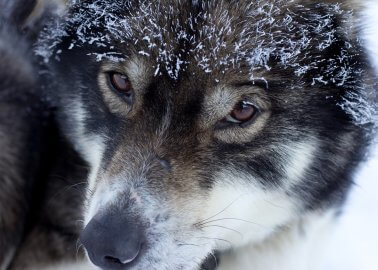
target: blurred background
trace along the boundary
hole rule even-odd
[[[375,145],[371,152],[367,162],[363,163],[356,177],[356,184],[351,194],[344,210],[344,214],[339,221],[339,226],[330,240],[330,245],[326,247],[329,251],[322,270],[378,270],[378,136]],[[378,75],[378,0],[357,0],[363,7],[363,15],[360,19],[361,31],[361,37],[370,57],[369,58],[375,67]]]
[[[324,247],[327,251],[325,261],[322,270],[378,270],[378,142],[375,146],[367,162],[362,165],[356,177],[356,184],[350,196],[335,232],[328,247]]]

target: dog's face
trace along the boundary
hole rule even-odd
[[[285,1],[171,1],[132,1],[125,3],[84,2],[73,7],[60,42],[54,74],[58,74],[60,122],[75,146],[91,166],[88,188],[86,222],[82,240],[93,263],[105,269],[198,269],[204,259],[215,250],[223,250],[253,241],[258,242],[287,226],[307,211],[323,209],[341,201],[350,182],[349,176],[361,154],[361,133],[351,117],[339,106],[350,92],[356,89],[362,72],[361,60],[352,38],[343,30],[344,14],[340,6],[312,4],[305,6]]]

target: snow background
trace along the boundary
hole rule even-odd
[[[344,211],[344,215],[340,219],[338,228],[330,241],[330,245],[328,248],[328,255],[321,270],[378,270],[378,142],[373,149],[369,160],[362,165],[356,179],[356,184],[350,196]],[[369,53],[371,62],[376,68],[378,75],[378,37],[377,33],[378,23],[378,0],[366,0],[364,3],[364,15],[360,23],[362,27],[362,37],[366,48]]]
[[[339,221],[339,226],[330,240],[330,244],[327,248],[327,255],[321,270],[378,270],[378,142],[377,136],[375,146],[372,150],[370,158],[361,167],[356,179],[356,184],[351,194],[344,210],[344,214]],[[362,38],[370,57],[371,62],[375,67],[378,74],[378,0],[365,0],[363,3],[364,9],[363,16],[360,21]]]
[[[356,184],[344,210],[344,214],[339,221],[339,226],[330,240],[330,244],[327,248],[326,256],[324,264],[320,270],[378,270],[378,173],[378,145],[376,145],[371,157],[361,168],[356,180]]]

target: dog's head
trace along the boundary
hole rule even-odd
[[[293,1],[268,0],[254,1],[161,1],[84,1],[73,6],[64,22],[47,34],[38,52],[47,55],[44,45],[55,49],[51,65],[58,87],[49,93],[57,99],[59,121],[76,148],[91,165],[87,197],[86,226],[82,240],[93,263],[105,269],[196,269],[213,250],[226,249],[253,241],[258,242],[289,225],[307,211],[323,209],[341,202],[350,183],[350,175],[361,155],[364,142],[362,129],[355,124],[356,109],[353,115],[343,108],[361,98],[361,80],[364,76],[364,64],[352,30],[347,26],[351,15],[338,5],[326,4],[298,4]]]

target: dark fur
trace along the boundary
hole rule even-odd
[[[42,97],[37,64],[32,53],[32,44],[42,22],[43,18],[36,19],[35,24],[25,27],[25,21],[35,5],[35,1],[0,1],[0,113],[0,184],[1,188],[0,197],[0,267],[7,269],[24,269],[29,266],[53,261],[67,257],[67,250],[71,250],[69,257],[75,258],[77,235],[79,231],[80,209],[82,194],[81,188],[86,185],[76,185],[85,177],[86,169],[85,164],[72,152],[69,147],[57,132],[52,121],[51,109]],[[66,205],[68,208],[61,209],[60,205]],[[12,250],[13,254],[7,254]]]
[[[272,57],[268,63],[273,69],[258,71],[270,82],[256,81],[262,99],[267,101],[271,115],[261,130],[246,143],[230,142],[215,138],[215,133],[227,132],[225,128],[213,127],[203,131],[198,123],[204,99],[211,89],[217,86],[214,77],[242,88],[246,83],[244,79],[249,72],[243,62],[237,71],[232,69],[225,76],[220,69],[208,75],[196,66],[183,69],[176,78],[172,78],[166,66],[158,77],[153,77],[140,97],[144,106],[135,108],[138,112],[133,118],[114,113],[104,98],[97,82],[102,63],[97,61],[91,53],[104,53],[104,49],[96,44],[80,43],[75,31],[84,21],[65,23],[66,35],[62,36],[47,67],[42,68],[45,74],[42,78],[49,104],[54,109],[54,119],[59,125],[59,131],[69,141],[69,145],[53,139],[49,145],[60,145],[52,148],[59,153],[58,158],[45,163],[47,159],[30,157],[26,158],[48,167],[43,175],[51,184],[46,187],[46,181],[37,189],[45,192],[32,212],[42,211],[41,215],[33,216],[32,223],[19,254],[14,263],[14,269],[22,269],[36,253],[35,263],[59,260],[64,257],[68,246],[68,257],[74,258],[74,246],[79,230],[74,221],[81,219],[81,214],[71,210],[79,204],[81,191],[63,197],[55,196],[51,204],[50,195],[63,190],[66,186],[53,177],[56,172],[71,184],[84,180],[85,169],[74,166],[81,160],[69,149],[77,145],[70,103],[74,98],[81,97],[87,112],[85,123],[85,135],[105,134],[107,147],[101,167],[113,175],[125,169],[127,163],[130,171],[137,171],[145,158],[153,165],[148,173],[148,187],[151,192],[168,197],[172,194],[190,199],[192,194],[186,195],[185,191],[192,189],[205,194],[211,190],[215,182],[214,173],[229,166],[238,171],[244,171],[253,176],[263,189],[274,190],[283,185],[285,173],[282,166],[286,156],[273,148],[279,143],[293,143],[313,135],[319,142],[316,159],[307,171],[303,180],[291,187],[288,193],[302,203],[302,212],[334,207],[342,204],[352,183],[354,170],[362,159],[369,141],[368,126],[363,127],[355,123],[353,118],[338,105],[349,91],[356,91],[361,85],[362,75],[358,73],[348,78],[345,84],[341,85],[337,82],[312,85],[317,72],[325,72],[333,62],[322,62],[317,68],[300,77],[294,75],[295,67],[284,68],[279,64],[280,59]],[[24,185],[31,185],[29,165],[35,169],[39,166],[20,163],[20,155],[40,151],[41,140],[35,143],[28,137],[30,125],[43,134],[49,134],[40,124],[43,117],[37,109],[37,116],[20,113],[8,123],[1,123],[0,131],[17,127],[15,133],[23,137],[8,136],[5,145],[18,145],[17,154],[0,153],[0,169],[9,175],[8,164],[19,164],[13,182],[22,191],[28,190]],[[351,49],[346,42],[351,42],[343,31],[343,20],[334,14],[330,27],[338,30],[335,37],[339,40],[323,51],[312,50],[310,55],[300,54],[299,59],[334,59],[346,51],[349,61],[345,64],[354,66],[355,70],[367,70],[367,64],[358,44],[354,43]],[[190,12],[200,17],[193,29],[185,25],[184,31],[193,34],[208,22],[200,15],[202,11],[218,15],[216,1],[209,1],[209,6],[193,5],[191,1],[161,1],[163,10],[169,14],[168,19],[155,18],[161,27],[176,27],[176,22],[187,22]],[[19,101],[19,94],[14,98],[9,93],[15,89],[29,93],[28,85],[40,85],[32,80],[36,75],[27,73],[22,78],[31,78],[30,82],[17,82],[17,72],[11,71],[3,77],[12,82],[7,86],[0,80],[3,96],[15,103],[16,108],[1,107],[2,115],[17,111],[22,112],[31,99]],[[18,227],[3,246],[20,242],[25,226],[25,218],[30,211],[27,199],[33,195],[10,190],[10,199],[19,194],[21,203],[17,199],[15,208],[22,211],[13,217],[13,221],[0,230],[8,233],[17,221]],[[145,50],[151,54],[149,65],[155,67],[159,64],[153,61],[159,53],[149,49],[146,43],[125,39],[126,45],[117,39],[105,41],[130,58]],[[305,0],[305,6],[293,6],[292,11],[298,24],[314,25],[318,23],[312,15],[326,13],[326,8]],[[237,34],[247,27],[244,2],[235,9],[231,8],[238,1],[221,1],[236,19],[232,22]],[[162,145],[157,146],[155,134],[162,121],[167,107],[171,108],[171,122]],[[171,45],[174,52],[190,51],[191,45],[169,32],[163,40]],[[92,1],[84,1],[71,9],[68,17],[81,13],[91,18],[92,13],[84,4]],[[138,10],[139,1],[133,1],[122,9],[116,10],[114,14],[127,16]],[[107,32],[102,23],[89,30],[89,34]],[[135,149],[142,153],[153,152],[156,156],[139,158],[135,156]],[[225,41],[228,46],[222,54],[228,54],[234,40],[233,36]],[[0,207],[8,204],[9,197],[1,201],[4,193],[0,193]],[[120,201],[121,208],[129,206],[130,200],[126,198]],[[312,48],[323,38],[314,34]],[[195,62],[189,52],[183,59],[189,62]],[[135,40],[143,40],[143,33],[134,33]],[[51,137],[60,137],[53,124]],[[140,25],[150,27],[148,20],[140,20]],[[39,239],[47,246],[54,249],[40,250],[42,245]],[[174,6],[172,13],[167,12],[169,4]],[[56,156],[47,148],[47,157]],[[16,50],[21,53],[27,50],[27,46]],[[74,155],[73,162],[67,160],[67,156]],[[22,58],[23,63],[29,57],[25,54]],[[277,20],[285,15],[277,13]],[[73,42],[78,46],[68,49]],[[0,70],[11,70],[7,65]],[[116,154],[122,148],[122,157]],[[334,162],[341,157],[344,162]],[[114,160],[123,160],[121,165]],[[9,60],[0,64],[14,62]],[[293,33],[300,31],[294,28]],[[50,41],[42,40],[49,45]]]
[[[313,50],[309,56],[305,56],[306,51],[297,58],[308,62],[317,59],[336,59],[345,51],[348,61],[339,65],[352,65],[357,75],[349,77],[343,85],[338,85],[339,81],[331,82],[326,85],[319,83],[312,85],[314,76],[324,71],[325,80],[329,80],[335,73],[326,74],[326,70],[335,63],[325,61],[302,77],[294,76],[294,68],[284,68],[278,63],[280,59],[270,59],[271,70],[261,72],[269,81],[269,88],[264,94],[271,102],[272,117],[261,132],[248,144],[229,144],[218,141],[214,141],[205,146],[199,146],[193,134],[206,90],[217,85],[212,79],[222,77],[221,70],[217,70],[208,75],[199,69],[182,70],[177,80],[173,79],[164,70],[162,75],[152,79],[143,96],[144,106],[138,120],[126,121],[118,115],[111,112],[102,97],[95,79],[100,69],[101,62],[97,62],[90,54],[107,52],[101,46],[82,44],[67,50],[72,42],[79,43],[75,31],[83,21],[68,24],[66,30],[69,37],[62,37],[62,42],[56,50],[64,50],[57,56],[58,62],[51,65],[60,80],[55,87],[60,89],[57,96],[55,88],[52,95],[57,97],[57,106],[61,108],[60,121],[67,133],[71,126],[69,109],[65,108],[66,101],[77,95],[82,98],[89,113],[85,123],[88,134],[105,133],[110,140],[105,143],[110,146],[105,156],[109,164],[114,150],[122,143],[123,137],[127,130],[127,139],[131,146],[130,137],[140,139],[140,133],[149,141],[148,133],[152,133],[162,120],[164,109],[169,104],[179,104],[173,107],[173,122],[165,145],[170,145],[169,149],[159,149],[168,160],[174,157],[184,163],[188,160],[199,160],[204,163],[209,164],[207,174],[199,178],[200,186],[212,188],[212,163],[220,167],[229,166],[228,161],[233,160],[237,170],[246,170],[260,180],[262,185],[268,187],[279,186],[283,173],[280,166],[282,156],[273,154],[263,154],[264,149],[269,149],[273,142],[285,141],[292,142],[313,135],[320,140],[319,150],[321,154],[318,159],[308,171],[306,184],[295,187],[292,193],[305,199],[307,209],[315,209],[342,202],[352,181],[354,170],[363,157],[366,144],[369,139],[366,129],[354,123],[354,119],[337,104],[342,102],[348,91],[356,91],[368,75],[365,56],[358,44],[354,43],[352,48],[348,48],[348,42],[352,42],[343,31],[344,19],[333,14],[331,23],[324,31],[336,29],[336,42],[323,51]],[[184,22],[193,14],[209,11],[217,16],[216,3],[210,4],[202,10],[200,6],[192,6],[191,1],[162,1],[161,12],[167,12],[168,8],[171,4],[177,12],[173,12],[168,19],[162,18],[155,18],[162,28],[172,21],[172,29]],[[305,6],[293,6],[291,11],[298,26],[290,31],[299,33],[301,24],[317,26],[318,22],[313,14],[328,14],[326,7],[305,0]],[[134,40],[143,40],[143,33],[134,32],[132,37],[126,45],[120,44],[118,39],[108,41],[117,47],[113,51],[120,51],[127,57],[138,55],[138,51],[146,51],[152,53],[151,60],[158,56],[157,51],[149,50],[146,44],[141,42],[133,46]],[[240,33],[248,24],[239,23],[243,20],[244,3],[240,4],[233,10],[234,1],[223,1],[224,8],[234,13],[235,33]],[[189,44],[177,42],[177,37],[172,33],[167,33],[163,40],[173,47],[173,51],[178,52],[192,49]],[[133,14],[138,8],[138,1],[125,4],[124,11],[116,9],[115,14]],[[91,16],[91,11],[82,4],[71,10],[72,14],[79,12]],[[101,23],[89,29],[88,35],[99,32],[106,32]],[[324,38],[320,35],[314,34],[311,48],[315,48]],[[333,160],[340,156],[345,157],[345,163],[341,166],[335,166]],[[193,29],[182,29],[189,34],[207,23],[199,21]],[[341,141],[341,135],[350,134],[350,146]],[[189,54],[182,59],[189,62],[194,62],[193,55]],[[148,19],[137,22],[149,28]],[[244,75],[248,72],[242,65],[240,69]],[[155,67],[158,63],[153,60],[149,64]],[[235,70],[229,70],[230,74],[237,75]],[[226,40],[230,48],[233,40]],[[285,14],[276,14],[278,20]],[[260,82],[263,88],[266,82]],[[182,149],[191,149],[187,153]],[[229,53],[226,48],[224,54]]]
[[[7,252],[19,245],[23,235],[27,214],[30,209],[30,201],[32,194],[32,186],[38,170],[36,168],[40,165],[38,152],[40,148],[41,127],[42,123],[39,111],[40,104],[34,93],[37,84],[36,80],[37,76],[30,56],[30,47],[26,40],[20,37],[19,29],[15,27],[21,23],[13,19],[19,9],[14,10],[11,1],[1,1],[0,9],[14,20],[11,21],[4,16],[0,19],[0,68],[1,72],[0,85],[0,145],[1,149],[0,156],[0,181],[2,189],[0,196],[0,266],[3,261]]]

